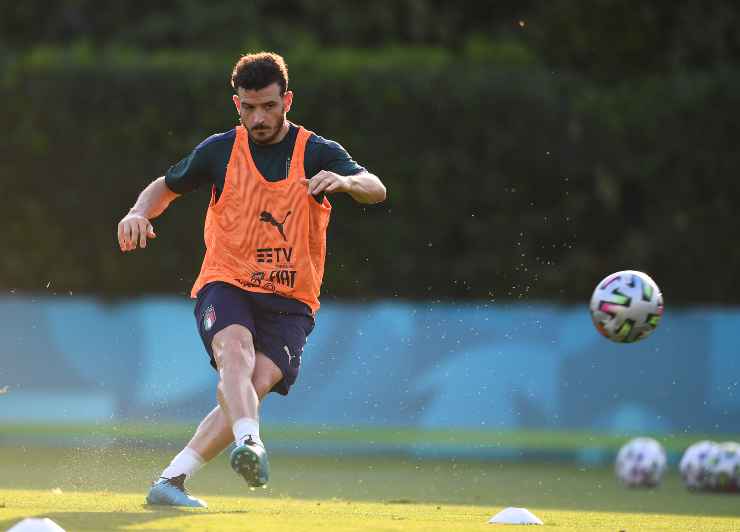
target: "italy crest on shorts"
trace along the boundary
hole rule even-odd
[[[204,331],[208,331],[212,328],[216,321],[216,314],[213,305],[209,305],[205,311],[202,320],[202,324]]]

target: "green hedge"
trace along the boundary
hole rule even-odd
[[[386,46],[432,45],[459,50],[470,46],[509,40],[528,50],[555,71],[572,71],[607,82],[691,68],[711,68],[740,61],[740,10],[735,0],[638,0],[562,0],[547,2],[536,0],[497,0],[493,2],[461,2],[457,0],[376,0],[358,16],[358,4],[339,0],[289,0],[280,2],[229,0],[202,2],[191,0],[158,0],[154,2],[122,2],[118,0],[77,0],[71,1],[25,0],[21,2],[0,2],[0,48],[26,50],[41,45],[66,45],[81,41],[97,46],[133,46],[148,50],[166,47],[228,51],[260,48],[300,50],[308,46],[382,48]]]
[[[399,49],[374,52],[309,49],[286,56],[296,97],[291,119],[343,144],[355,158],[386,181],[389,197],[385,204],[363,208],[346,197],[335,197],[324,301],[339,297],[363,300],[376,297],[587,300],[595,283],[609,272],[630,267],[650,272],[662,286],[667,302],[739,302],[740,289],[734,281],[740,253],[729,237],[740,224],[734,203],[738,195],[737,118],[740,114],[740,68],[630,81],[607,87],[540,67],[517,52],[458,55],[436,49]],[[110,296],[187,292],[198,270],[203,251],[202,224],[208,194],[199,191],[178,200],[155,225],[159,238],[146,251],[122,255],[115,246],[115,225],[143,187],[210,134],[231,128],[236,122],[227,80],[235,57],[178,52],[148,55],[132,50],[101,51],[80,47],[65,50],[45,49],[2,57],[0,122],[8,135],[0,159],[0,204],[4,217],[5,248],[0,265],[0,285],[7,290],[98,293]]]

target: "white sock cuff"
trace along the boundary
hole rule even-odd
[[[205,464],[205,460],[196,451],[186,446],[182,451],[175,456],[167,468],[162,472],[161,477],[168,478],[173,478],[178,476],[184,474],[189,478]]]
[[[180,454],[188,456],[192,458],[197,464],[201,465],[205,464],[205,461],[201,455],[190,447],[185,447]]]
[[[238,444],[251,435],[254,440],[261,443],[259,432],[259,421],[256,419],[244,417],[235,421],[232,428],[235,440]]]

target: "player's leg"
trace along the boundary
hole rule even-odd
[[[153,486],[147,499],[152,504],[184,505],[198,507],[205,507],[205,503],[201,500],[188,497],[184,487],[184,481],[189,478],[206,463],[217,456],[234,441],[232,427],[220,405],[214,408],[200,423],[195,433],[184,449],[176,456],[162,473],[158,482]],[[252,381],[260,402],[282,378],[282,374],[275,364],[261,352],[256,352],[256,363]]]
[[[261,443],[259,435],[258,410],[259,399],[252,380],[256,364],[256,357],[252,332],[245,326],[238,324],[232,324],[217,333],[213,338],[212,344],[213,356],[216,362],[220,378],[217,389],[217,397],[222,410],[228,420],[231,424],[236,442],[251,437],[254,441]]]
[[[269,478],[269,463],[264,445],[259,435],[259,416],[232,423],[232,428],[236,445],[230,456],[230,463],[235,472],[241,475],[251,487],[265,486]],[[266,356],[260,352],[256,352],[255,365],[251,383],[260,399],[274,387],[283,377],[279,368]],[[223,393],[218,396],[222,406],[226,403]],[[230,404],[225,406],[230,409]]]
[[[219,403],[208,415],[201,423],[186,447],[192,450],[200,456],[204,462],[209,462],[235,441],[231,425]],[[275,364],[261,352],[257,351],[255,369],[252,378],[252,382],[260,402],[282,378],[282,374]],[[217,393],[221,394],[220,388]]]
[[[243,347],[251,353],[251,367],[254,368],[254,353],[251,335],[254,328],[251,305],[243,290],[222,282],[208,284],[199,293],[194,313],[199,333],[210,358],[211,366],[215,369],[219,369],[213,347],[218,344],[220,357],[230,373],[234,366],[238,365],[240,352],[230,355]],[[172,461],[152,487],[146,500],[151,504],[159,504],[197,506],[206,506],[202,502],[189,497],[184,489],[184,481],[210,459],[215,456],[233,440],[223,428],[223,425],[232,426],[227,410],[220,407],[208,414],[198,427],[196,434],[203,445],[187,446]],[[249,389],[251,388],[252,409],[256,416],[257,398],[251,382],[251,370],[247,376],[248,386],[244,395],[249,400]],[[247,331],[247,335],[224,334],[220,336],[223,341],[215,342],[216,336],[226,329],[238,329]],[[225,388],[233,395],[233,379],[226,379],[230,381]],[[248,405],[235,407],[237,412],[250,409]],[[244,364],[249,364],[249,352],[243,358]]]
[[[266,356],[261,373],[272,390],[286,396],[298,375],[303,348],[314,324],[311,314],[286,311],[285,305],[292,305],[291,310],[302,304],[279,297],[261,294],[251,294],[251,298],[256,330],[256,348]],[[230,460],[233,469],[243,476],[250,486],[262,486],[267,480],[267,456],[262,445],[247,440],[237,440],[237,445],[232,452]]]
[[[235,440],[231,424],[220,403],[224,402],[220,386],[218,389],[219,403],[200,423],[191,439],[186,446],[163,472],[161,476],[169,479],[185,473],[188,479],[204,464],[217,456]],[[252,382],[257,395],[260,400],[265,397],[276,383],[282,379],[282,375],[274,363],[262,353],[257,352],[255,370],[253,374]]]
[[[255,389],[261,402],[264,397],[283,379],[283,375],[279,367],[268,357],[262,352],[257,349],[256,356],[256,365],[252,380]]]
[[[233,436],[229,422],[220,405],[217,405],[200,423],[191,439],[184,449],[190,449],[200,457],[205,464],[214,458],[233,442]],[[188,478],[196,471],[188,472]]]
[[[208,462],[234,442],[234,435],[230,424],[219,403],[202,421],[186,447],[196,453],[204,462]],[[275,364],[262,353],[258,351],[256,355],[256,363],[253,375],[252,382],[260,402],[282,378],[282,374]],[[187,472],[183,470],[176,470],[172,473],[179,474]],[[187,471],[188,477],[193,473]],[[219,388],[218,394],[222,393]]]

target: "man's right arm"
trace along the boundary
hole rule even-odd
[[[134,250],[138,247],[145,248],[147,239],[156,237],[150,220],[162,214],[173,200],[179,196],[168,187],[164,176],[156,179],[141,192],[135,204],[124,218],[118,223],[118,240],[120,249],[125,252]]]
[[[228,140],[228,133],[210,137],[197,146],[188,156],[169,168],[165,176],[157,178],[144,189],[129,212],[118,224],[118,242],[122,251],[132,251],[138,247],[145,248],[147,238],[156,238],[150,220],[162,214],[173,200],[179,196],[197,188],[206,183],[212,183],[214,173],[225,172],[224,168],[214,170],[214,164],[221,164],[222,146],[216,141],[224,139]]]

